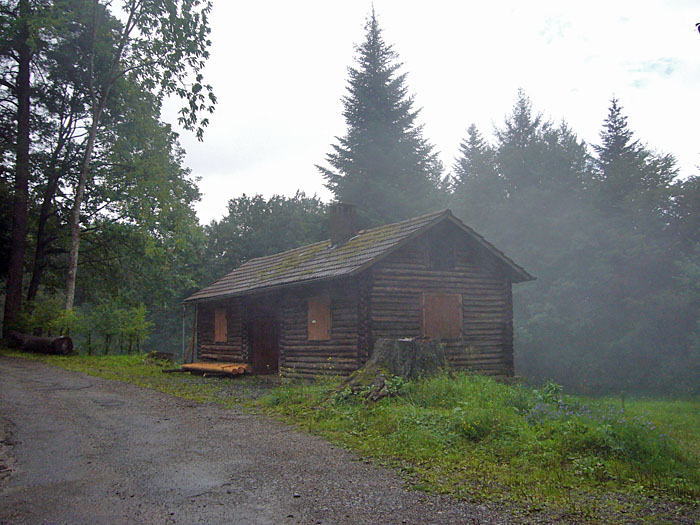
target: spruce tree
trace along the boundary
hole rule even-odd
[[[366,23],[366,40],[357,47],[356,67],[349,67],[348,95],[343,98],[344,114],[348,131],[332,145],[333,151],[325,157],[329,167],[317,166],[326,180],[326,185],[339,201],[356,204],[364,225],[375,225],[403,219],[433,210],[440,206],[440,181],[443,169],[432,146],[422,135],[422,126],[417,124],[418,110],[413,109],[414,99],[408,93],[405,73],[400,73],[401,64],[395,51],[384,41],[374,10]]]
[[[656,155],[635,139],[617,98],[613,97],[602,129],[600,133],[601,144],[592,146],[597,155],[596,164],[601,202],[604,208],[611,210],[622,210],[644,212],[666,205],[672,181],[678,175],[673,155]]]
[[[479,231],[487,227],[492,219],[493,212],[498,210],[506,196],[506,189],[505,182],[498,172],[496,161],[496,153],[492,146],[486,142],[474,124],[467,129],[467,137],[461,142],[459,154],[453,166],[454,171],[452,188],[453,192],[450,205],[457,215]]]

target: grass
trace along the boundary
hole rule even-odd
[[[184,373],[174,373],[168,374],[161,372],[165,368],[172,368],[176,366],[167,361],[150,358],[145,354],[94,356],[81,355],[71,356],[50,356],[18,352],[0,348],[0,354],[34,360],[102,378],[126,382],[202,403],[216,403],[229,408],[248,402],[268,391],[270,387],[269,379],[258,376],[250,376],[212,380]]]
[[[346,390],[338,392],[336,384],[284,385],[255,402],[265,410],[371,458],[399,467],[418,488],[479,502],[492,502],[534,513],[546,509],[564,520],[615,521],[625,515],[664,521],[661,512],[671,513],[696,506],[700,494],[700,401],[628,400],[622,410],[618,399],[587,400],[562,394],[558,385],[549,384],[538,390],[516,385],[512,387],[478,375],[455,374],[404,384],[398,396],[372,404]],[[655,508],[654,502],[664,500],[664,509]],[[673,521],[673,514],[664,518]]]
[[[184,374],[162,374],[163,364],[153,363],[143,356],[71,357],[30,356],[3,351],[105,378],[124,381],[201,402],[213,402],[229,407],[240,404],[284,419],[380,463],[397,467],[416,488],[478,502],[501,505],[523,514],[545,512],[550,518],[568,521],[611,522],[625,521],[674,522],[679,512],[700,520],[700,400],[628,399],[612,398],[585,398],[563,395],[558,385],[549,384],[539,389],[500,383],[485,377],[460,373],[393,385],[398,395],[372,403],[346,389],[338,390],[338,379],[312,383],[283,383],[275,387],[256,377],[210,380]]]

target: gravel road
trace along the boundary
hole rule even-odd
[[[391,471],[367,464],[349,452],[269,418],[192,402],[132,385],[96,378],[27,360],[0,356],[0,523],[242,523],[246,524],[441,523],[511,523],[517,520],[486,508],[405,489],[403,481]]]

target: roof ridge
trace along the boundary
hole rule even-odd
[[[448,208],[444,208],[444,209],[419,216],[395,222],[373,227],[374,228],[365,229],[358,231],[353,237],[353,238],[361,234],[366,233],[372,232],[379,229],[384,228],[391,226],[395,226],[407,223],[419,222],[419,221],[427,218],[433,216],[437,217],[444,214],[446,215],[448,214],[453,215],[451,210]]]

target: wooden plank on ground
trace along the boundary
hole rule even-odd
[[[212,362],[208,363],[198,362],[197,363],[183,364],[182,369],[187,371],[201,373],[227,374],[232,375],[237,375],[247,373],[252,373],[252,367],[248,364],[242,363],[220,362]]]

